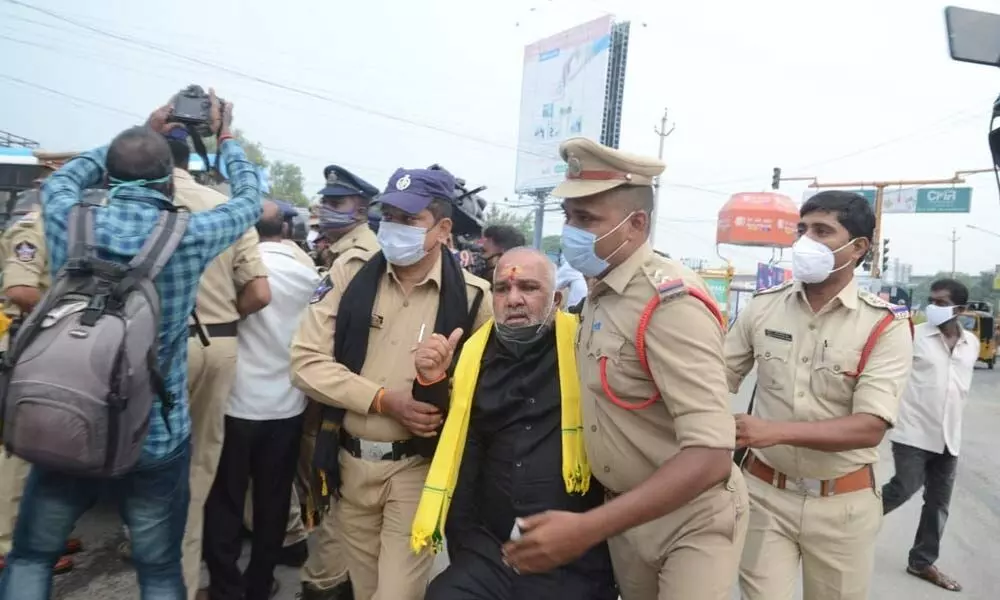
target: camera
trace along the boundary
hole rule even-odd
[[[209,95],[202,87],[192,84],[177,94],[174,98],[172,104],[172,113],[169,121],[182,123],[194,130],[197,134],[203,137],[211,136],[215,133],[211,129],[211,101]],[[219,99],[220,106],[224,104],[223,100]]]
[[[488,203],[478,194],[486,189],[484,185],[470,190],[464,179],[455,177],[456,188],[451,199],[455,208],[452,219],[454,224],[453,233],[457,236],[464,236],[477,237],[481,235],[485,222],[485,210]],[[439,170],[448,172],[449,171],[437,163],[427,168],[431,170]]]

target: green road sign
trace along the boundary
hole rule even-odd
[[[971,209],[972,187],[946,187],[944,188],[926,188],[886,189],[883,195],[883,213],[889,214],[896,213],[969,213]],[[870,204],[874,207],[876,193],[874,189],[851,189],[846,191],[859,194],[866,198]]]

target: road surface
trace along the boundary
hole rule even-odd
[[[920,508],[920,498],[915,498],[886,518],[879,539],[871,597],[881,600],[933,600],[940,599],[991,600],[999,597],[996,557],[1000,556],[1000,458],[995,454],[1000,426],[1000,371],[977,369],[965,418],[964,439],[957,480],[939,566],[963,584],[965,589],[960,597],[909,576],[904,571],[908,550],[914,535]],[[77,570],[56,579],[54,598],[61,600],[122,600],[137,598],[135,578],[129,566],[117,557],[115,549],[119,540],[117,516],[111,507],[100,507],[84,518],[79,528],[88,550],[77,557]],[[298,590],[298,573],[295,569],[279,568],[278,578],[282,586],[277,600],[293,600]],[[878,473],[880,481],[886,481],[892,474],[891,454],[887,442],[882,449]],[[743,393],[733,399],[734,410],[746,409],[748,384]],[[436,567],[445,566],[442,557]]]

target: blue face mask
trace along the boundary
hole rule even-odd
[[[168,175],[160,178],[149,180],[141,179],[125,181],[111,177],[109,178],[110,188],[107,198],[109,201],[114,198],[117,192],[125,188],[136,187],[143,187],[152,184],[159,184],[169,182],[173,175]]]
[[[424,244],[428,229],[386,221],[382,221],[379,227],[377,238],[386,259],[390,264],[403,267],[412,265],[420,261],[427,253],[424,248]]]
[[[319,224],[320,229],[342,229],[356,224],[359,222],[355,211],[348,212],[338,211],[326,206],[320,205],[318,210]]]
[[[597,255],[595,249],[596,243],[612,234],[622,226],[635,213],[631,213],[606,234],[599,238],[591,232],[569,225],[564,225],[561,242],[563,256],[572,267],[587,277],[596,277],[608,270],[610,266],[609,260],[626,245],[627,240],[623,241],[608,257],[602,258]]]

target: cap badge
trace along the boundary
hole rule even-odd
[[[397,181],[395,186],[398,191],[404,191],[410,187],[411,183],[410,175],[406,174]]]
[[[582,172],[582,165],[579,159],[574,156],[570,156],[567,161],[567,174],[572,177],[578,177]]]
[[[327,177],[326,183],[329,185],[333,185],[338,183],[338,177],[336,173],[337,172],[331,171],[329,175]]]

